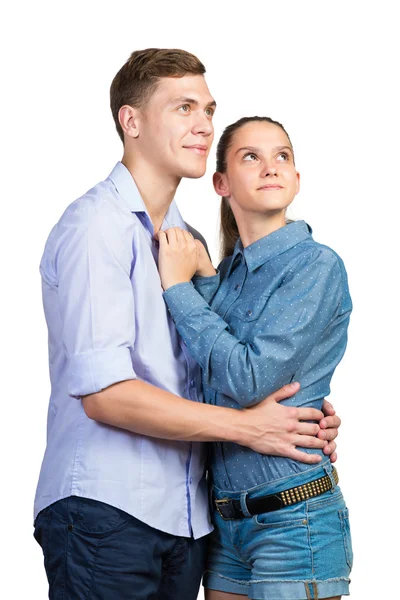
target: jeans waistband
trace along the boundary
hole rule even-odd
[[[311,481],[327,474],[330,476],[333,484],[332,491],[336,486],[332,474],[332,465],[329,459],[322,464],[314,465],[306,471],[276,480],[272,482],[266,482],[251,488],[240,490],[234,490],[221,489],[212,483],[212,493],[216,499],[224,497],[239,499],[244,494],[251,498],[276,493]]]

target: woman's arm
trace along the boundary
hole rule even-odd
[[[298,259],[292,273],[268,301],[260,315],[263,325],[249,343],[243,343],[230,333],[228,324],[214,312],[189,283],[182,282],[166,290],[165,299],[179,331],[191,353],[203,369],[207,383],[215,389],[233,398],[243,407],[259,401],[283,383],[290,381],[309,354],[326,327],[335,318],[348,319],[348,311],[341,314],[341,302],[343,290],[342,273],[338,257],[327,248],[317,247],[308,251]]]

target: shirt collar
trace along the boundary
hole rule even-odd
[[[311,237],[312,229],[306,222],[301,220],[290,223],[267,235],[245,248],[244,249],[240,238],[237,240],[228,272],[228,276],[237,262],[237,258],[243,255],[248,269],[251,272],[272,258],[290,249],[299,243]]]
[[[114,185],[119,195],[126,204],[131,212],[136,213],[144,213],[147,217],[147,219],[152,229],[152,223],[146,207],[135,182],[133,177],[127,168],[120,162],[118,162],[108,177]],[[162,228],[177,227],[188,229],[184,221],[176,204],[175,200],[173,200],[165,216]]]

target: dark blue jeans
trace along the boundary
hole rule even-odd
[[[43,510],[36,518],[34,536],[43,549],[45,567],[49,585],[49,600],[196,600],[203,571],[206,553],[206,538],[195,540],[171,535],[157,530],[141,522],[123,511],[98,501],[72,496],[55,503]]]

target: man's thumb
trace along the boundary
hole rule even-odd
[[[292,396],[298,392],[300,388],[300,382],[292,382],[292,383],[285,385],[276,391],[272,393],[269,397],[278,402],[284,399],[288,398]]]

